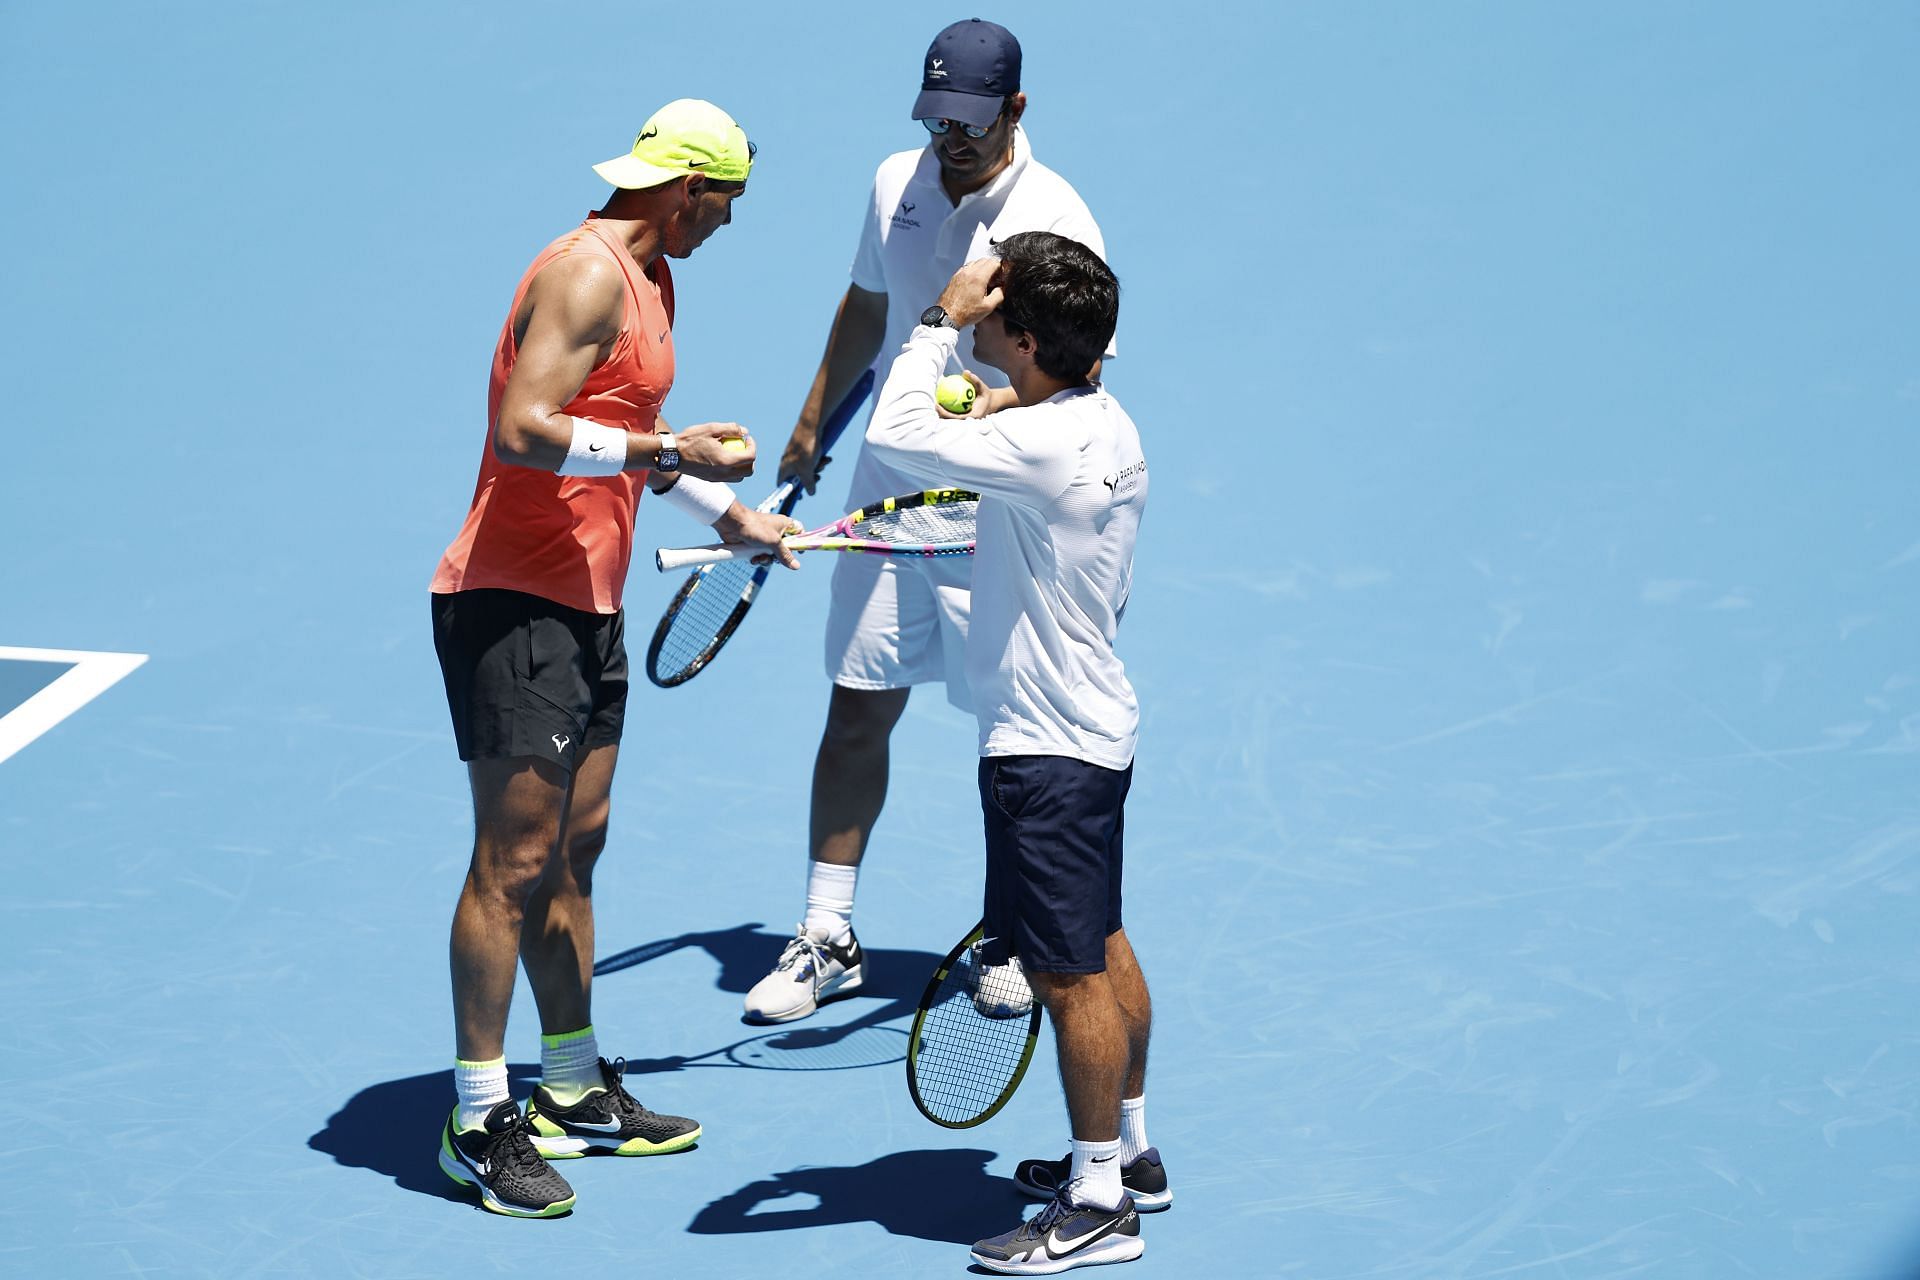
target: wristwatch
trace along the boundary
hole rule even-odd
[[[673,433],[667,431],[656,432],[659,447],[654,469],[663,472],[677,472],[680,466],[681,458]]]
[[[957,327],[943,308],[936,304],[926,309],[921,315],[919,321],[920,325],[935,328],[944,327],[957,329]]]

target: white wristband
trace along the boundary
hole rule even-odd
[[[702,480],[688,475],[681,475],[674,485],[657,495],[664,501],[691,516],[704,525],[711,525],[727,512],[735,501],[734,491],[726,484]]]
[[[619,474],[625,469],[627,456],[627,431],[577,416],[572,418],[572,435],[567,457],[557,469],[557,474],[569,476],[607,476]]]

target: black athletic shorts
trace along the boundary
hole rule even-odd
[[[533,756],[555,761],[571,772],[582,750],[620,741],[628,688],[623,612],[607,615],[579,611],[530,594],[501,589],[477,589],[431,596],[435,644],[441,665],[460,758],[464,761]]]
[[[1037,755],[981,758],[978,775],[986,833],[985,935],[989,940],[984,957],[988,963],[1004,963],[1008,952],[1019,957],[1025,969],[1057,973],[1089,973],[1105,971],[1105,939],[1121,928],[1124,802],[1130,788],[1132,769],[1114,770],[1066,757]]]

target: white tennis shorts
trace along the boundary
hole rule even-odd
[[[944,681],[948,701],[961,711],[973,711],[963,666],[970,597],[972,557],[913,558],[844,553],[836,555],[825,641],[826,672],[835,685],[858,690],[894,689]]]
[[[900,689],[923,683],[944,682],[949,702],[962,711],[972,712],[964,665],[972,570],[972,556],[922,558],[836,553],[825,638],[825,670],[832,683],[854,690]],[[847,494],[850,508],[934,486],[890,467],[862,447]]]

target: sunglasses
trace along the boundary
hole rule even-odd
[[[986,126],[976,126],[943,118],[928,118],[920,120],[929,133],[938,136],[946,135],[954,124],[958,123],[965,137],[976,140],[985,137],[999,122],[1006,114],[1011,99],[1004,101],[1002,107],[992,123]]]

